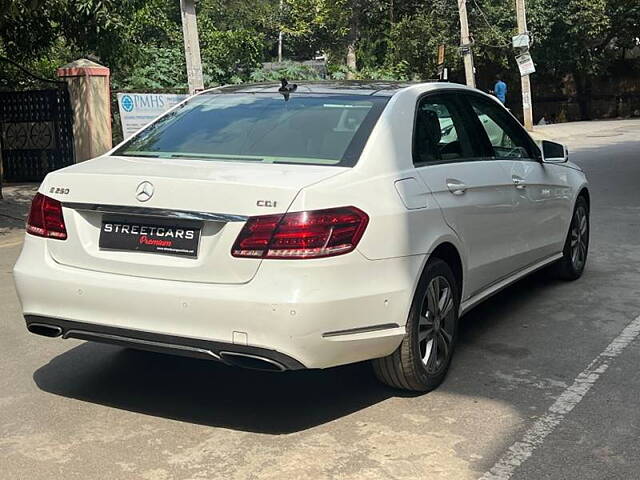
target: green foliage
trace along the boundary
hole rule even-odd
[[[239,29],[242,30],[252,30],[260,32],[277,32],[277,20],[278,0],[200,0],[197,4],[197,10],[199,26],[202,19],[209,19],[211,23],[218,30],[222,31]],[[164,0],[160,0],[166,3],[175,3]]]
[[[203,70],[209,81],[220,84],[229,83],[235,83],[248,78],[252,70],[259,66],[264,54],[264,44],[263,35],[254,31],[245,30],[225,31],[217,31],[212,28],[208,28],[206,19],[200,27],[201,54],[203,63]]]
[[[452,31],[455,26],[448,16],[440,14],[421,14],[405,17],[393,26],[390,35],[390,47],[387,60],[393,64],[403,63],[410,75],[425,79],[436,77],[437,71],[436,61],[438,45],[444,44],[449,46],[448,64],[455,66],[459,59],[452,51],[451,44]]]
[[[121,80],[116,78],[112,81],[112,85],[115,90],[135,90],[144,91],[168,88],[187,88],[186,69],[184,55],[181,49],[177,47],[164,47],[146,46],[140,48],[138,62],[132,68],[128,76]]]
[[[407,81],[411,79],[411,74],[409,64],[405,61],[400,61],[399,63],[380,67],[371,67],[365,66],[359,70],[355,71],[344,65],[332,65],[329,69],[329,77],[334,80],[345,80],[350,75],[352,79],[363,80],[394,81]]]
[[[530,29],[534,35],[534,43],[531,49],[539,73],[542,77],[559,79],[570,74],[576,82],[576,86],[579,91],[584,91],[587,79],[597,75],[610,75],[614,69],[619,70],[619,64],[624,48],[636,46],[640,27],[640,2],[625,0],[528,0],[528,20]],[[632,65],[627,64],[627,71],[633,71]]]
[[[355,71],[343,64],[337,64],[329,63],[328,67],[328,71],[330,78],[341,81],[346,80],[348,76],[355,74]]]
[[[399,81],[407,81],[411,79],[411,74],[409,64],[405,61],[401,61],[396,64],[378,68],[372,67],[364,67],[356,72],[355,73],[355,78],[359,80]]]
[[[127,28],[122,32],[126,37],[127,43],[135,45],[146,45],[151,44],[159,46],[178,46],[182,41],[182,31],[180,23],[181,20],[178,2],[168,2],[165,0],[147,0],[140,3],[139,7],[132,8],[129,17]]]
[[[11,52],[12,60],[23,61],[30,57],[43,55],[54,43],[56,35],[56,29],[50,20],[56,9],[57,5],[48,4],[43,1],[37,2],[28,2],[17,0],[0,0],[0,51],[7,53]]]
[[[276,68],[272,69],[259,68],[253,71],[250,76],[250,80],[254,82],[277,81],[285,77],[288,81],[319,80],[320,78],[316,70],[311,67],[297,63],[289,62],[284,62]]]
[[[456,0],[283,0],[282,11],[279,0],[199,0],[197,7],[202,59],[206,84],[276,79],[283,74],[292,79],[317,78],[316,72],[293,64],[285,64],[281,73],[261,70],[259,63],[276,59],[278,31],[284,32],[284,54],[289,60],[307,60],[319,51],[328,54],[330,76],[334,78],[393,79],[433,78],[436,74],[437,45],[444,44],[447,48],[446,64],[456,78],[461,78],[462,64],[458,51],[460,38]],[[56,67],[83,56],[93,55],[110,68],[115,85],[130,88],[180,88],[186,84],[179,0],[0,0],[0,54],[7,55],[41,75],[52,78]],[[582,78],[607,74],[614,64],[619,69],[624,50],[637,46],[640,29],[640,2],[636,0],[527,0],[529,28],[535,41],[531,49],[539,73],[554,78],[569,74]],[[481,75],[501,71],[518,76],[510,37],[516,32],[514,0],[472,0],[467,2],[476,68]],[[348,45],[356,52],[356,68],[345,67]]]
[[[85,56],[89,54],[97,55],[98,57],[113,58],[117,56],[121,45],[123,32],[126,27],[126,16],[127,10],[119,0],[53,0],[52,4],[58,4],[58,10],[53,12],[52,25],[58,29],[57,34],[63,36],[73,52],[78,56]]]

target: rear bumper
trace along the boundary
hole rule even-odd
[[[247,284],[231,285],[182,282],[104,273],[64,266],[55,262],[47,251],[47,240],[27,235],[22,253],[14,269],[16,286],[28,324],[56,321],[64,336],[145,347],[144,341],[156,342],[166,351],[184,354],[194,354],[183,347],[200,349],[196,356],[219,357],[221,352],[240,352],[273,360],[287,369],[308,368],[325,368],[385,356],[397,348],[405,332],[404,328],[413,292],[424,258],[420,256],[371,261],[356,252],[332,258],[300,261],[272,260],[263,262],[253,280]],[[38,322],[33,317],[45,317]]]
[[[70,321],[54,318],[25,315],[26,326],[30,332],[51,337],[73,338],[117,345],[158,352],[219,361],[233,366],[237,366],[274,371],[297,370],[306,368],[300,362],[277,351],[257,347],[181,337],[87,323]]]

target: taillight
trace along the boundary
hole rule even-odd
[[[232,248],[232,256],[237,257],[293,259],[318,258],[344,254],[354,250],[362,236],[369,220],[367,214],[354,207],[333,208],[333,209],[287,213],[283,215],[273,215],[250,217],[244,226]]]
[[[32,201],[26,227],[26,231],[32,235],[63,240],[67,238],[67,234],[62,211],[62,206],[59,201],[37,193]]]

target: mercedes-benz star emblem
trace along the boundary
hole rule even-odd
[[[136,198],[141,202],[145,202],[149,200],[153,196],[154,192],[154,188],[153,184],[147,181],[144,181],[137,186],[136,193]]]

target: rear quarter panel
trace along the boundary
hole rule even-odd
[[[300,192],[290,207],[290,211],[310,210],[344,206],[354,206],[364,211],[369,217],[369,224],[358,246],[358,251],[371,260],[428,254],[445,238],[450,239],[457,243],[457,237],[444,221],[441,210],[425,184],[425,207],[409,210],[402,201],[394,185],[396,180],[412,177],[419,178],[415,173],[410,171],[391,173],[370,178],[366,178],[354,171],[304,189]]]

